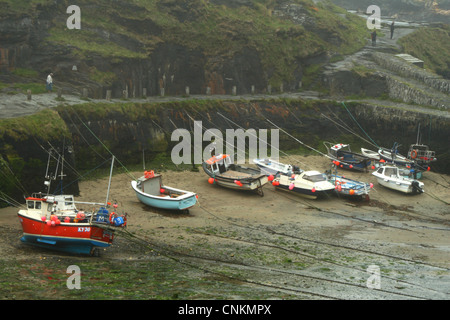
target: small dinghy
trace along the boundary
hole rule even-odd
[[[334,193],[335,187],[333,184],[328,181],[326,175],[321,173],[317,171],[305,171],[300,174],[296,175],[289,176],[283,175],[277,175],[271,184],[277,189],[293,192],[299,194],[303,196],[311,199],[324,198]]]
[[[386,165],[381,167],[377,170],[372,173],[377,179],[378,183],[385,187],[405,193],[410,194],[418,194],[424,192],[424,183],[417,180],[401,176],[400,173],[399,168],[393,165]]]
[[[272,159],[266,158],[262,159],[253,159],[253,162],[260,168],[261,172],[262,173],[266,175],[277,175],[278,173],[290,176],[293,174],[299,174],[304,171],[299,168],[299,167],[294,165],[281,163]]]
[[[381,148],[378,152],[381,160],[385,160],[387,162],[406,167],[407,166],[412,166],[414,165],[414,161],[409,159],[402,155],[385,148]]]
[[[198,197],[195,193],[178,189],[163,185],[162,180],[162,174],[156,174],[152,171],[146,171],[143,176],[136,180],[131,182],[131,185],[136,194],[137,198],[143,203],[149,206],[162,209],[173,210],[187,210],[195,205]]]
[[[256,191],[260,196],[264,196],[262,188],[268,181],[268,177],[264,174],[261,173],[259,169],[247,167],[235,164],[233,164],[230,155],[226,154],[220,154],[212,157],[201,164],[205,172],[210,176],[209,181],[212,184],[216,184],[227,188],[250,191]]]
[[[403,155],[399,154],[398,149],[399,145],[397,142],[393,145],[392,149],[382,148],[379,149],[378,152],[380,156],[380,160],[384,160],[387,162],[406,167],[413,167],[414,165],[414,160],[409,159]]]
[[[361,154],[371,159],[376,160],[380,160],[380,156],[378,152],[369,149],[363,148],[361,148]]]

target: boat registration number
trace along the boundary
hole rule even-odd
[[[90,232],[90,229],[92,228],[88,227],[79,227],[78,230],[78,232]]]

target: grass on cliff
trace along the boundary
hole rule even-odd
[[[212,70],[249,48],[257,53],[264,69],[268,72],[269,84],[276,87],[286,81],[293,82],[293,69],[299,67],[299,61],[328,52],[343,54],[355,52],[365,44],[367,31],[364,20],[334,5],[329,1],[322,1],[316,4],[310,0],[292,0],[290,4],[304,21],[300,23],[293,17],[285,12],[281,14],[279,1],[269,0],[252,0],[249,5],[234,7],[214,4],[205,0],[176,1],[170,0],[135,0],[126,2],[112,2],[108,0],[80,1],[76,4],[81,8],[81,30],[68,30],[65,22],[70,15],[66,13],[67,3],[55,4],[49,0],[24,1],[0,0],[7,12],[37,14],[37,5],[48,5],[53,16],[48,43],[60,45],[70,49],[75,55],[84,59],[90,59],[93,54],[118,61],[128,58],[145,59],[162,43],[173,43],[202,53],[206,58],[206,70]],[[61,14],[54,14],[61,10]]]
[[[20,117],[16,118],[0,119],[0,140],[3,140],[6,135],[18,141],[29,137],[29,133],[33,133],[34,136],[44,140],[50,140],[62,137],[70,137],[69,131],[64,121],[60,117],[57,111],[53,109],[45,109],[31,116]]]
[[[399,42],[402,46],[405,52],[414,56],[424,61],[425,68],[426,68],[449,79],[450,77],[450,25],[448,24],[440,27],[424,27],[400,39]]]

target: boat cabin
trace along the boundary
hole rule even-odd
[[[431,151],[427,145],[417,144],[411,144],[408,153],[408,158],[413,160],[418,161],[425,163],[429,163],[429,162],[437,160],[435,157],[435,151]]]
[[[138,186],[141,190],[141,191],[150,195],[158,196],[161,194],[160,189],[161,191],[162,182],[162,178],[161,174],[155,174],[151,177],[147,178],[142,178],[138,179]]]
[[[52,210],[52,204],[48,203],[46,199],[40,198],[39,198],[30,197],[26,198],[26,204],[28,212],[33,211],[41,213],[43,213],[48,212],[49,214]]]
[[[400,176],[399,171],[397,167],[385,166],[381,167],[377,170],[378,175],[379,174],[387,177],[394,178],[400,178]]]
[[[211,158],[206,161],[205,161],[208,166],[210,166],[211,170],[210,171],[215,174],[218,175],[227,171],[227,169],[232,163],[231,157],[229,155],[219,154],[219,155],[211,157]]]

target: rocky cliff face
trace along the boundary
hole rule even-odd
[[[47,73],[54,72],[55,87],[63,89],[67,93],[81,93],[83,88],[88,88],[90,97],[97,98],[105,97],[106,90],[112,90],[113,97],[122,97],[125,89],[129,97],[142,95],[145,89],[148,95],[160,95],[163,88],[166,95],[184,94],[187,86],[194,94],[230,94],[235,87],[238,93],[265,92],[269,84],[274,88],[297,89],[302,78],[304,69],[313,60],[317,63],[327,59],[329,52],[355,50],[362,44],[364,20],[336,13],[337,8],[321,5],[316,5],[308,0],[296,0],[264,5],[257,1],[181,1],[161,0],[153,2],[113,1],[100,0],[80,2],[81,18],[81,30],[69,30],[65,24],[70,16],[66,11],[70,3],[66,1],[42,1],[37,5],[24,6],[8,0],[3,2],[0,17],[0,81],[7,84],[18,81],[11,76],[17,68],[36,70],[39,75],[22,81],[44,83]],[[348,29],[354,30],[350,35]]]

